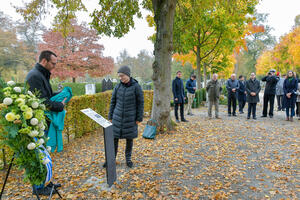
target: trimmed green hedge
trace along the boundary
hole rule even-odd
[[[78,96],[85,95],[85,85],[89,83],[63,83],[61,84],[65,87],[70,87],[72,90],[74,96]],[[95,83],[96,89],[96,93],[98,93],[102,92],[102,83]],[[58,84],[52,84],[53,91],[57,91],[58,89]],[[116,84],[117,83],[113,83],[113,88]]]
[[[97,124],[82,113],[80,110],[90,108],[94,110],[101,115],[107,118],[109,110],[112,91],[105,91],[107,92],[98,93],[93,95],[89,95],[75,96],[71,100],[67,105],[67,112],[65,120],[65,125],[64,132],[68,137],[71,135],[75,135],[75,137],[80,137],[87,133],[91,132],[99,128],[99,125]],[[144,91],[144,115],[147,116],[151,115],[152,106],[153,98],[153,91],[149,90],[150,91]]]
[[[201,106],[204,101],[206,101],[206,90],[205,88],[201,88],[201,89],[196,91],[195,93],[195,97],[194,101],[192,105],[192,108],[197,108]],[[170,103],[171,107],[174,107],[174,102],[172,99]],[[185,96],[187,96],[187,92],[185,90]],[[187,97],[185,103],[189,102],[188,101]]]

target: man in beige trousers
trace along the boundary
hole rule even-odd
[[[217,74],[213,74],[212,80],[209,81],[207,85],[206,89],[208,96],[208,116],[210,120],[212,117],[212,107],[214,104],[215,108],[215,116],[218,120],[219,118],[219,99],[222,89],[221,84],[218,80],[218,76]]]
[[[196,75],[191,75],[190,79],[186,82],[187,95],[188,99],[187,114],[188,115],[192,115],[190,116],[194,115],[192,113],[192,105],[195,97],[196,87]]]

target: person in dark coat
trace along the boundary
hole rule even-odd
[[[182,72],[180,71],[178,71],[175,79],[173,80],[172,85],[172,90],[174,98],[175,112],[175,114],[176,122],[179,123],[178,110],[178,109],[180,105],[180,109],[181,121],[183,122],[187,122],[187,121],[184,117],[184,107],[185,97],[184,90],[184,86],[183,82],[181,78],[182,76]]]
[[[63,111],[64,107],[64,101],[63,103],[59,102],[51,101],[50,98],[56,95],[53,91],[51,87],[50,82],[51,71],[55,68],[57,61],[57,57],[53,52],[49,51],[42,51],[39,57],[39,63],[36,63],[35,67],[28,73],[26,77],[26,81],[29,86],[29,90],[33,92],[34,93],[38,93],[38,97],[45,100],[44,104],[45,104],[50,111],[59,112]]]
[[[248,109],[247,119],[250,119],[251,113],[252,112],[253,119],[257,119],[256,116],[256,106],[259,101],[259,93],[261,89],[260,83],[259,80],[256,79],[256,77],[255,73],[251,73],[250,78],[248,81],[246,81],[245,87],[247,95]]]
[[[236,81],[236,75],[234,74],[232,74],[230,79],[227,80],[226,85],[227,90],[228,94],[228,116],[231,116],[231,104],[233,108],[232,113],[233,116],[236,116],[236,109],[237,97],[237,93],[236,93],[239,88],[239,84],[237,79]]]
[[[297,98],[298,81],[297,80],[294,75],[294,73],[293,71],[289,71],[287,77],[284,82],[283,86],[284,94],[283,104],[286,110],[286,120],[292,122],[295,115],[295,106]]]
[[[270,104],[269,114],[270,118],[273,118],[274,104],[275,97],[276,91],[276,87],[278,80],[279,82],[279,77],[275,76],[275,74],[276,70],[273,69],[268,72],[267,76],[263,77],[262,80],[263,82],[267,82],[266,83],[264,94],[263,108],[263,112],[261,117],[267,117],[268,104]]]
[[[119,139],[126,139],[126,147],[125,152],[126,162],[127,166],[131,168],[134,165],[131,159],[133,146],[133,139],[138,138],[138,124],[143,121],[144,107],[144,97],[143,92],[141,87],[137,81],[131,77],[131,69],[127,66],[122,66],[118,71],[118,75],[120,79],[120,83],[116,85],[113,91],[111,101],[108,119],[112,121],[113,127],[114,138],[115,156],[117,156],[118,146]],[[102,166],[107,167],[106,163]]]
[[[186,86],[187,92],[188,102],[187,115],[192,115],[190,116],[194,115],[192,113],[192,105],[195,97],[196,87],[196,75],[192,74],[194,75],[191,75],[190,79],[186,82]]]
[[[237,91],[237,96],[239,104],[239,110],[240,114],[243,114],[244,113],[243,110],[245,106],[246,102],[246,93],[245,84],[244,77],[245,76],[241,75],[239,77],[239,87]]]
[[[65,104],[65,99],[61,102],[55,102],[50,100],[50,98],[56,95],[53,91],[51,87],[50,82],[51,71],[56,67],[57,59],[57,55],[50,51],[42,51],[39,57],[39,61],[31,71],[27,74],[26,78],[26,82],[29,86],[29,90],[37,95],[40,99],[45,99],[44,103],[47,107],[48,110],[55,112],[59,112],[63,111]],[[34,191],[39,195],[44,195],[49,196],[51,192],[52,188],[51,183],[46,186],[42,185],[34,185]],[[47,119],[48,127],[50,127],[50,121]],[[54,187],[60,187],[60,184],[55,184]],[[45,134],[47,135],[47,130]],[[55,193],[57,191],[52,191]]]

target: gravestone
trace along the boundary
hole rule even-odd
[[[115,156],[114,143],[113,128],[112,123],[97,113],[93,110],[89,108],[81,110],[81,112],[82,112],[101,126],[103,127],[104,131],[104,138],[105,152],[105,156],[107,164],[106,170],[107,180],[109,187],[111,187],[116,180],[116,163]]]
[[[113,83],[111,79],[103,79],[102,82],[102,92],[104,92],[108,90],[112,90],[113,88]]]
[[[86,84],[85,87],[85,94],[90,95],[91,94],[95,94],[96,93],[96,89],[95,84]]]

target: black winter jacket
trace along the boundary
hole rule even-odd
[[[138,135],[138,127],[136,121],[142,122],[143,118],[144,110],[144,99],[143,92],[141,87],[135,79],[131,78],[130,82],[128,84],[120,83],[114,88],[111,100],[109,115],[109,119],[112,120],[113,126],[114,138],[125,139],[135,139]]]
[[[279,82],[279,77],[273,76],[266,76],[262,78],[262,81],[267,83],[266,84],[264,94],[275,95],[276,93],[276,87],[278,80]]]
[[[44,99],[45,99],[45,104],[50,111],[59,112],[63,111],[64,107],[64,105],[60,102],[55,102],[50,100],[51,97],[54,96],[49,80],[50,80],[51,73],[48,70],[38,63],[37,63],[33,69],[27,74],[26,81],[29,85],[29,90],[33,92],[34,93],[37,91],[39,95],[39,98]]]
[[[184,103],[185,92],[184,91],[184,85],[182,79],[181,79],[177,77],[173,80],[172,85],[172,90],[174,98],[174,103],[180,103],[178,104]],[[176,97],[179,100],[175,101]]]
[[[247,102],[250,103],[258,103],[260,101],[259,98],[259,93],[261,89],[261,88],[259,80],[255,79],[254,80],[250,79],[247,81],[246,82],[245,86],[247,93]],[[256,96],[251,96],[251,92],[257,93],[256,94]]]

